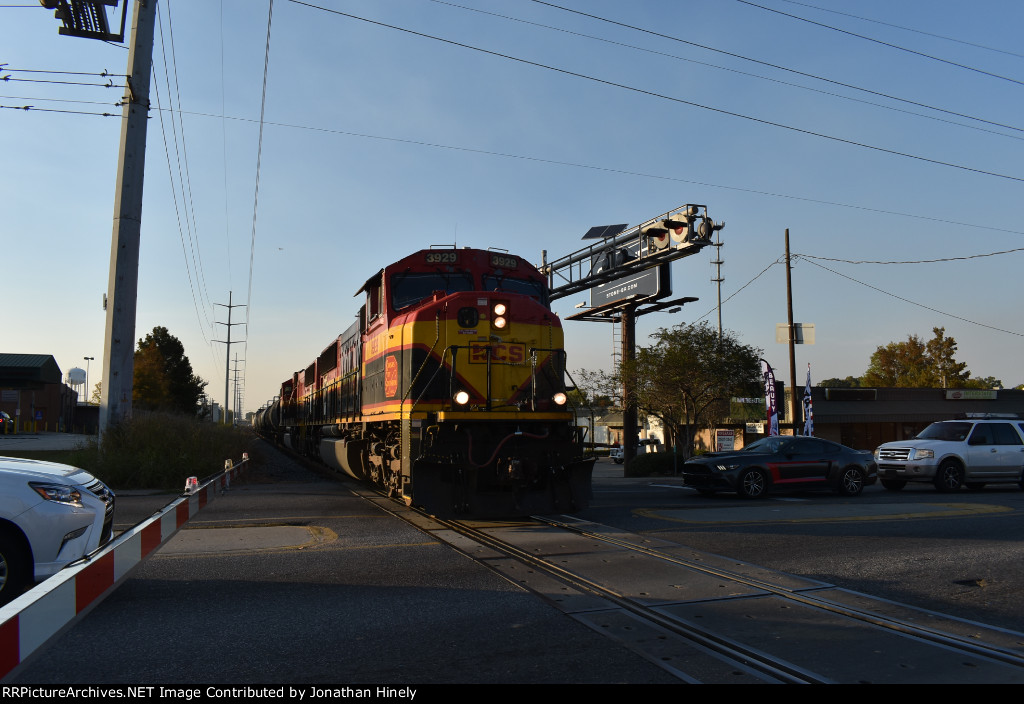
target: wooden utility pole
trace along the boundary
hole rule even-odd
[[[800,407],[797,402],[795,367],[795,356],[796,332],[793,319],[793,311],[789,233],[788,227],[785,231],[786,284],[787,288],[788,336],[790,377],[790,417],[792,421],[792,432],[794,436],[798,434],[798,428],[801,424]]]
[[[100,434],[132,416],[132,404],[139,254],[141,239],[141,220],[149,97],[156,4],[154,0],[135,0],[128,59],[127,86],[124,101],[115,202],[106,311],[106,319],[100,411]]]

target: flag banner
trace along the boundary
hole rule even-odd
[[[761,359],[763,381],[764,381],[767,421],[769,428],[768,434],[772,436],[779,436],[778,413],[775,391],[775,377],[772,369],[766,360]]]
[[[811,375],[810,365],[808,362],[807,377],[803,400],[803,408],[805,421],[803,434],[806,436],[813,436],[813,411],[812,398]]]

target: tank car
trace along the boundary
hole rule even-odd
[[[355,324],[332,341],[314,361],[282,383],[279,398],[256,416],[256,431],[359,480],[372,482],[396,497],[438,515],[497,516],[576,511],[588,506],[594,457],[584,456],[584,431],[567,401],[566,362],[561,322],[549,307],[547,282],[537,269],[520,257],[502,252],[465,248],[431,248],[410,255],[376,272],[355,294],[364,297]]]

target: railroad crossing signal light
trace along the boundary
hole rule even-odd
[[[670,240],[682,241],[691,224],[685,219],[666,219],[649,224],[641,228],[641,233],[648,237],[649,248],[657,250],[662,250],[668,247]]]

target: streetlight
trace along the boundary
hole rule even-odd
[[[94,360],[94,357],[89,357],[87,356],[83,358],[87,362],[86,389],[86,404],[91,405],[89,401],[89,380],[88,382],[89,374],[89,363]]]

